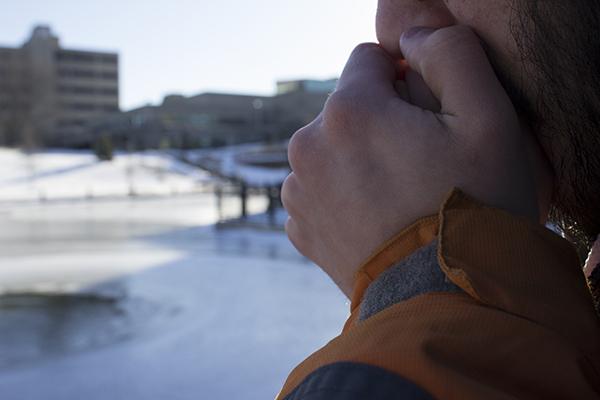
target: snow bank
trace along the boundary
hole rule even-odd
[[[100,162],[90,151],[52,151],[35,153],[28,155],[15,150],[0,149],[0,201],[58,200],[67,199],[109,197],[121,197],[131,195],[161,195],[194,193],[202,189],[211,179],[209,174],[179,161],[170,155],[156,152],[124,154],[119,152],[111,162]]]

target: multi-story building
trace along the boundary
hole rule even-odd
[[[0,48],[0,145],[14,145],[31,143],[40,145],[78,147],[88,146],[91,140],[88,126],[90,122],[108,114],[119,112],[119,63],[117,54],[111,53],[64,49],[60,45],[59,40],[48,27],[41,26],[35,28],[31,37],[21,48]]]

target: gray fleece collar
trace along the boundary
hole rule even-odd
[[[448,279],[441,269],[437,259],[437,239],[430,244],[420,249],[402,261],[387,270],[379,276],[377,280],[370,285],[365,293],[360,309],[359,320],[365,320],[383,310],[400,302],[405,301],[422,294],[434,292],[462,292],[462,290]]]

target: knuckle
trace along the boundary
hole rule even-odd
[[[291,173],[285,180],[282,186],[281,193],[281,200],[284,207],[289,212],[291,208],[292,199],[294,198],[294,192],[296,189],[296,178],[294,174],[295,173]]]
[[[292,171],[296,171],[301,170],[306,163],[305,159],[310,153],[312,146],[313,148],[312,140],[312,136],[310,132],[312,128],[309,125],[297,131],[291,138],[288,144],[288,160]]]
[[[473,49],[475,45],[481,47],[481,43],[479,38],[471,28],[463,25],[455,25],[443,28],[435,31],[424,40],[421,45],[411,48],[406,55],[408,59],[417,59],[420,68],[422,69],[442,63],[450,56],[455,56],[467,49]]]
[[[367,57],[374,53],[378,54],[383,52],[381,47],[375,43],[366,42],[360,44],[355,47],[351,54],[350,59],[351,61],[357,58]]]
[[[335,133],[339,131],[343,132],[352,131],[352,129],[358,122],[366,120],[369,116],[368,108],[362,98],[346,89],[337,91],[330,95],[325,105],[323,116],[323,123],[328,133]]]
[[[350,94],[348,90],[338,90],[332,93],[328,98],[325,104],[324,112],[325,116],[333,117],[346,116],[351,113],[356,106],[356,102]]]

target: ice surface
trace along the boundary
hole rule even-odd
[[[212,225],[217,217],[215,197],[210,193],[171,198],[32,203],[2,203],[0,212],[0,291],[13,295],[0,297],[0,396],[1,400],[54,399],[273,399],[291,368],[338,333],[347,314],[346,300],[320,270],[296,253],[283,233],[235,229],[216,230]],[[99,174],[98,186],[121,175],[85,155],[69,156],[43,155],[44,171],[72,169],[54,176],[49,174],[35,179],[36,188],[58,179],[66,192],[71,181],[74,186],[82,177],[70,181],[71,173]],[[23,160],[17,153],[6,151],[1,160],[11,159],[14,170],[0,169],[0,185],[26,191],[29,183],[18,183]],[[193,172],[167,174],[169,180],[198,181]],[[266,205],[264,199],[253,199],[250,212],[261,211]],[[232,198],[224,202],[230,212],[240,205]],[[155,180],[153,173],[148,173],[148,182]]]

